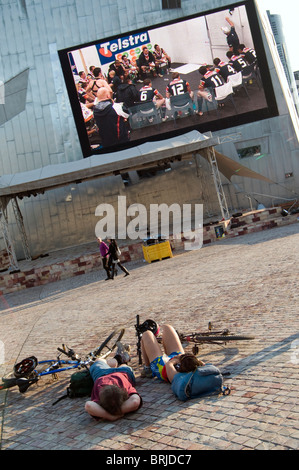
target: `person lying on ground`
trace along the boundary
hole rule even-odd
[[[115,421],[128,413],[138,410],[142,405],[142,399],[135,388],[135,376],[133,370],[126,364],[130,359],[129,355],[125,347],[119,342],[117,352],[115,357],[107,360],[101,359],[97,360],[90,368],[90,373],[94,381],[91,399],[85,403],[85,409],[89,415],[99,420],[99,418],[110,421]]]
[[[164,325],[163,328],[162,342],[165,355],[163,352],[153,332],[148,330],[143,333],[141,340],[141,347],[144,364],[144,368],[140,375],[144,377],[156,377],[161,380],[172,383],[173,379],[176,374],[194,371],[199,366],[204,366],[204,363],[197,358],[194,354],[185,353],[185,352],[177,333],[171,325]]]

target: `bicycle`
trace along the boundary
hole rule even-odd
[[[237,335],[232,333],[227,329],[213,331],[213,326],[210,321],[208,324],[208,331],[189,333],[187,334],[176,331],[182,344],[187,343],[193,343],[192,350],[193,355],[197,355],[199,351],[199,345],[207,343],[212,344],[224,345],[228,342],[232,341],[249,340],[253,340],[255,336],[243,335]],[[149,329],[155,335],[159,343],[161,343],[163,338],[159,337],[160,329],[159,324],[150,319],[140,324],[140,318],[137,314],[135,327],[138,340],[137,341],[137,352],[139,359],[139,365],[142,365],[141,342],[142,334]]]
[[[6,389],[18,386],[20,392],[24,394],[32,384],[36,383],[43,377],[47,375],[53,375],[56,379],[58,373],[75,369],[88,368],[97,359],[105,359],[115,349],[117,344],[124,335],[125,328],[118,328],[111,333],[99,347],[87,354],[83,359],[76,354],[74,350],[63,344],[61,349],[59,346],[57,349],[59,353],[56,359],[39,361],[35,356],[31,356],[24,359],[15,365],[12,372],[8,377],[2,377],[2,383],[0,383],[0,391]],[[61,355],[66,355],[69,359],[61,359]]]

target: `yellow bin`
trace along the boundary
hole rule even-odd
[[[172,258],[173,256],[171,248],[169,241],[164,241],[166,242],[158,243],[153,245],[147,246],[143,246],[143,250],[144,258],[147,262],[151,263],[153,261],[161,260],[165,258]]]

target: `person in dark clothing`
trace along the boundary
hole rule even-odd
[[[156,68],[157,71],[159,76],[161,76],[161,67],[165,66],[165,64],[168,69],[171,67],[171,59],[163,48],[162,48],[157,44],[155,44],[153,54],[155,58],[155,62]]]
[[[125,70],[125,69],[122,64],[119,60],[117,60],[109,66],[108,75],[111,70],[115,71],[116,75],[119,77],[123,77],[126,75]]]
[[[204,100],[211,102],[214,100],[211,94],[212,90],[215,95],[215,88],[222,86],[224,83],[223,77],[215,71],[209,70],[207,66],[202,66],[198,69],[201,76],[200,83],[198,87],[197,97],[198,109],[197,114],[203,115],[202,108]]]
[[[123,54],[122,57],[122,67],[124,68],[125,72],[125,78],[131,78],[133,82],[134,83],[138,78],[138,67],[132,63],[130,59],[127,56],[127,54]]]
[[[146,46],[143,46],[142,51],[142,52],[139,56],[138,60],[138,64],[140,68],[140,74],[142,79],[146,78],[146,74],[148,73],[152,73],[155,78],[157,75],[155,63],[155,58],[152,52],[150,52]]]
[[[129,116],[118,103],[114,104],[113,100],[111,100],[110,91],[103,87],[98,90],[97,96],[98,102],[94,107],[94,118],[98,128],[102,146],[105,147],[121,143],[125,143],[129,141],[129,134],[126,120]]]
[[[257,62],[257,58],[256,51],[252,48],[246,48],[244,44],[240,44],[238,49],[238,53],[245,58],[246,62],[250,65],[258,63]]]
[[[116,99],[117,90],[119,86],[123,83],[123,76],[119,77],[118,74],[117,76],[114,70],[111,70],[109,73],[108,82],[110,86],[113,93],[113,99]]]
[[[114,70],[111,70],[109,73],[108,79],[108,83],[112,89],[112,90],[114,93],[116,92],[118,87],[122,82],[123,76],[117,76]]]
[[[228,79],[228,77],[237,73],[235,69],[232,66],[232,65],[226,62],[222,61],[218,58],[215,58],[213,61],[215,67],[214,71],[220,75],[221,75],[225,82],[227,83]]]
[[[132,81],[128,76],[123,83],[119,85],[117,90],[116,97],[116,101],[120,103],[121,102],[123,102],[126,107],[129,108],[133,106],[138,102],[139,102],[139,94],[135,86]]]
[[[108,252],[110,256],[109,257],[109,267],[111,267],[111,277],[113,280],[115,272],[116,266],[117,265],[124,273],[125,271],[125,277],[129,275],[130,274],[126,268],[120,263],[119,256],[119,249],[117,243],[115,239],[107,239],[110,243]]]
[[[238,55],[238,48],[240,43],[238,35],[235,29],[235,25],[227,16],[226,20],[228,23],[230,27],[223,27],[222,29],[224,33],[227,37],[227,42],[230,52],[231,50],[234,54]]]
[[[243,56],[239,55],[235,55],[233,52],[229,51],[226,54],[229,60],[229,64],[237,71],[235,72],[242,72],[243,79],[251,75],[253,69],[253,65],[249,65],[246,61]]]
[[[217,87],[221,86],[224,84],[224,80],[222,78],[214,69],[214,71],[208,70],[207,66],[202,66],[199,68],[199,72],[202,76],[199,86],[205,88],[209,88],[213,89]]]

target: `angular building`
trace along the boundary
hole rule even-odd
[[[83,244],[94,240],[97,221],[96,208],[104,203],[117,207],[118,196],[126,196],[127,205],[136,204],[203,204],[205,220],[227,216],[235,211],[256,208],[258,203],[268,207],[298,198],[299,188],[299,133],[298,118],[276,48],[267,15],[259,12],[254,0],[247,0],[231,9],[231,1],[219,0],[153,0],[146,2],[135,0],[93,0],[89,2],[74,0],[2,0],[0,5],[2,38],[0,45],[0,141],[0,185],[2,250],[6,243],[18,259],[63,248]],[[89,128],[77,95],[80,71],[89,74],[90,66],[100,67],[107,76],[113,63],[124,55],[132,59],[133,66],[139,67],[144,44],[153,53],[156,43],[166,50],[171,60],[164,69],[155,69],[150,76],[154,87],[165,97],[175,72],[190,85],[193,99],[186,107],[175,111],[175,100],[170,99],[155,122],[148,120],[146,127],[131,113],[125,125],[131,127],[131,139],[129,144],[103,149],[101,137],[93,142],[89,139],[93,128]],[[257,52],[258,65],[248,79],[243,81],[223,107],[197,96],[202,76],[197,70],[204,64],[214,66],[213,59],[228,60],[229,38],[224,32],[226,27],[231,28],[230,21],[234,24],[240,43]],[[136,81],[138,91],[144,85]],[[209,156],[211,150],[215,166]]]
[[[288,83],[290,89],[293,97],[296,108],[299,110],[298,94],[296,89],[296,85],[293,72],[291,68],[287,47],[283,30],[283,25],[282,20],[280,15],[274,14],[267,10],[267,13],[273,33],[278,52]]]

